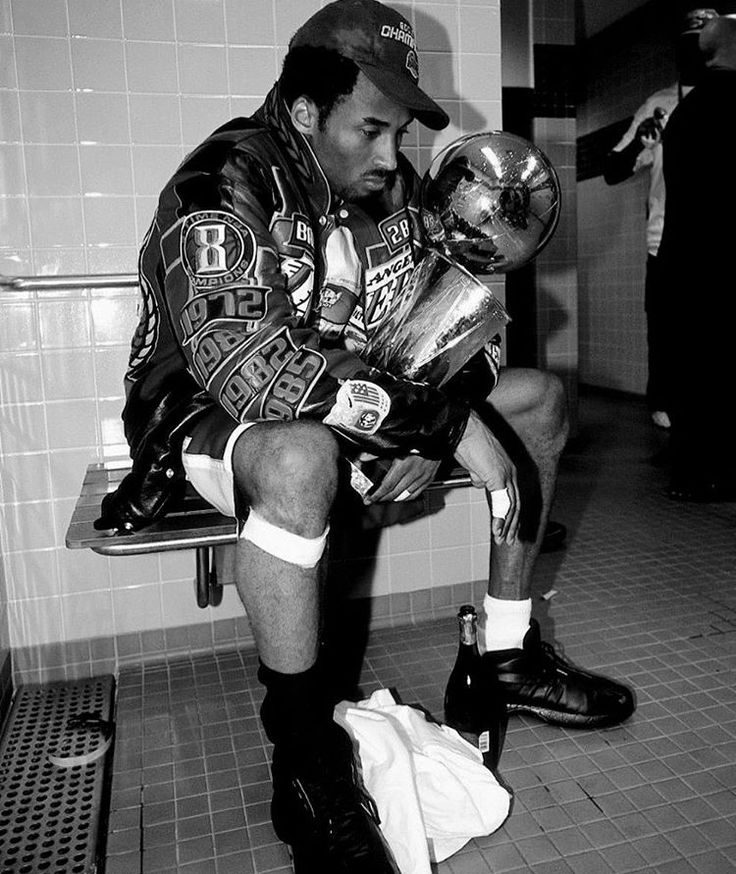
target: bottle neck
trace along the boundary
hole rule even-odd
[[[462,614],[458,616],[459,626],[459,640],[461,646],[475,647],[477,644],[477,619],[475,614]]]

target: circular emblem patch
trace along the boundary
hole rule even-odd
[[[255,253],[255,240],[252,230],[233,214],[220,211],[203,211],[190,214],[181,226],[181,255],[184,268],[197,287],[210,287],[230,283],[237,280],[252,266]]]

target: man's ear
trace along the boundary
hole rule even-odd
[[[290,111],[291,119],[296,129],[301,133],[307,136],[311,135],[317,127],[319,118],[319,114],[316,104],[308,97],[302,95],[295,100],[292,105]]]

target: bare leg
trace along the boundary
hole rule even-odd
[[[286,424],[265,423],[245,432],[236,443],[233,459],[236,485],[244,502],[273,525],[305,538],[317,538],[324,532],[337,487],[337,444],[327,428],[312,422],[294,422]],[[315,663],[319,644],[320,614],[320,579],[325,558],[314,568],[304,568],[273,556],[247,540],[240,539],[237,546],[236,563],[237,587],[250,621],[261,661],[273,670],[288,674],[304,671]]]
[[[560,381],[554,376],[531,370],[512,370],[504,372],[490,399],[492,427],[517,465],[522,506],[521,536],[515,545],[493,543],[490,564],[489,597],[491,635],[488,650],[483,657],[491,683],[490,689],[505,702],[508,712],[520,712],[537,717],[551,724],[583,728],[601,727],[619,723],[630,716],[635,707],[634,695],[627,687],[601,676],[578,669],[542,644],[538,623],[529,620],[532,571],[544,533],[555,486],[559,458],[566,441],[568,430],[564,393]],[[496,646],[506,632],[506,643]]]
[[[321,567],[326,557],[312,569],[281,559],[242,538],[237,545],[236,582],[254,634],[261,663],[259,678],[267,690],[260,712],[263,726],[274,747],[272,770],[274,790],[270,813],[276,834],[291,846],[295,871],[349,871],[358,874],[400,874],[367,800],[355,766],[352,740],[333,720],[334,703],[318,657],[321,619]],[[260,517],[285,532],[313,541],[324,533],[337,489],[338,446],[329,429],[318,423],[298,421],[286,424],[265,423],[245,432],[236,443],[233,464],[238,498]]]
[[[491,394],[486,410],[479,410],[517,465],[521,492],[522,510],[520,537],[515,544],[492,544],[489,575],[489,593],[492,597],[505,600],[523,600],[530,597],[532,573],[544,533],[556,482],[558,463],[568,435],[567,410],[563,386],[558,378],[551,374],[529,369],[504,369],[498,384]]]
[[[531,714],[551,724],[573,727],[599,727],[616,724],[631,716],[636,704],[630,688],[573,666],[542,641],[538,622],[531,617],[531,577],[545,529],[556,482],[558,462],[568,434],[565,399],[560,380],[552,375],[533,370],[506,370],[486,404],[474,407],[515,465],[520,514],[516,541],[492,542],[489,574],[488,595],[484,599],[486,652],[482,656],[491,701],[504,703],[505,711]],[[504,711],[499,712],[499,737],[503,736]],[[478,459],[470,453],[469,458],[476,463]],[[489,452],[496,451],[489,443]]]

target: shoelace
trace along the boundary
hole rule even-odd
[[[567,670],[568,664],[561,654],[557,652],[553,644],[545,641],[540,641],[539,649],[544,655],[543,675],[547,677],[554,673],[559,666]]]
[[[559,680],[557,676],[558,668],[568,674],[570,668],[562,655],[558,653],[553,645],[545,641],[539,641],[537,650],[530,659],[537,669],[533,675],[527,675],[526,685],[533,696],[546,685],[551,685],[559,689]]]

